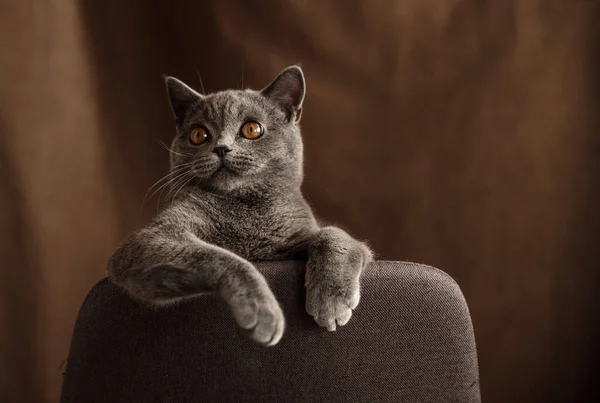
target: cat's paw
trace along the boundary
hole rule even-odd
[[[231,304],[234,317],[239,326],[248,331],[251,338],[256,341],[267,346],[272,346],[278,343],[283,334],[285,323],[284,315],[277,301],[269,289],[268,292],[263,292],[258,296],[241,296],[233,299]]]
[[[360,288],[358,280],[358,279],[344,286],[331,284],[311,284],[307,286],[306,301],[306,310],[314,319],[317,324],[328,329],[330,331],[335,331],[337,326],[343,326],[348,322],[352,315],[352,310],[357,307],[360,299]]]
[[[307,267],[306,288],[306,310],[314,319],[317,324],[331,331],[336,331],[336,327],[345,325],[351,318],[353,309],[357,308],[360,298],[360,285],[359,281],[362,271],[373,259],[372,253],[364,243],[357,241],[338,229],[331,229],[329,239],[325,238],[314,251],[315,255],[311,256]]]

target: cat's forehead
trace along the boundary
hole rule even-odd
[[[254,119],[258,120],[272,118],[279,115],[275,107],[262,96],[259,92],[251,90],[228,90],[210,94],[205,96],[194,105],[193,111],[188,115],[189,119],[188,124],[205,123],[210,123],[223,126],[228,122],[237,123],[242,120]]]
[[[223,117],[221,116],[234,117],[242,113],[257,113],[264,109],[265,105],[260,96],[254,92],[238,90],[228,90],[219,92],[206,96],[199,104],[199,109],[211,117]]]
[[[209,94],[203,98],[206,103],[221,104],[239,103],[250,102],[256,99],[257,95],[255,91],[247,90],[226,90]]]

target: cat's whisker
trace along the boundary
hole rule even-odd
[[[160,192],[159,195],[159,201],[163,192],[171,183],[176,181],[184,175],[186,174],[184,173],[180,173],[180,174],[176,176],[156,189],[148,199],[148,200],[153,197],[156,193]]]
[[[202,95],[205,95],[205,91],[201,77],[200,73],[197,67],[196,66],[196,70],[199,82],[201,87],[202,93]]]
[[[154,192],[156,193],[160,190],[158,197],[157,205],[159,205],[163,194],[166,189],[170,189],[171,188],[169,187],[178,182],[181,178],[185,177],[188,173],[187,169],[185,172],[181,172],[176,176],[175,177],[164,184],[158,189]]]
[[[190,163],[187,163],[178,165],[174,167],[171,171],[161,178],[154,183],[148,190],[146,194],[147,197],[147,195],[154,187],[158,185],[164,180],[168,179],[168,177],[178,172],[180,172],[186,169],[190,166],[193,165],[193,162]]]
[[[165,201],[169,200],[171,194],[173,194],[174,190],[178,188],[179,189],[175,192],[175,196],[171,198],[171,202],[175,201],[175,197],[179,191],[184,186],[195,177],[195,176],[194,172],[186,172],[184,175],[179,178],[176,182],[172,183],[172,185],[165,196],[162,200]],[[159,205],[160,203],[160,196],[159,198]]]
[[[193,156],[192,154],[184,153],[180,153],[175,151],[170,148],[161,140],[159,140],[159,142],[166,150],[175,155],[182,156]]]
[[[194,180],[194,176],[193,175],[185,181],[179,188],[175,193],[172,199],[171,200],[172,202],[176,200],[177,195],[193,178]]]
[[[157,186],[162,182],[169,179],[169,178],[174,173],[170,172],[169,173],[158,180],[147,190],[142,200],[140,208],[144,208],[143,207],[147,201],[148,200],[155,194],[153,193],[149,197],[149,195],[153,188]]]
[[[195,176],[196,175],[196,171],[194,166],[190,167],[188,167],[185,172],[179,174],[176,179],[172,181],[168,184],[167,196],[166,198],[168,198],[168,194],[172,191],[172,189],[177,187],[179,183],[183,180],[189,175]],[[167,188],[162,189],[164,190],[167,189]],[[162,192],[161,192],[161,198],[162,196]]]
[[[185,173],[181,175],[174,181],[169,184],[168,188],[165,188],[166,192],[164,199],[162,195],[162,193],[159,198],[159,203],[161,199],[164,200],[168,199],[170,195],[179,184],[183,181],[187,179],[190,174],[190,172],[185,172]]]
[[[188,168],[187,166],[172,171],[164,177],[155,183],[156,184],[151,187],[155,187],[160,182],[166,179],[170,176],[175,174],[175,176],[164,183],[159,187],[154,190],[150,196],[146,196],[151,189],[149,189],[142,203],[142,206],[151,198],[158,192],[162,190],[171,183],[183,176],[187,172]]]

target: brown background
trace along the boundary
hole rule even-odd
[[[160,74],[172,74],[198,87],[195,68],[201,73],[206,91],[240,86],[243,69],[245,86],[262,87],[284,66],[300,62],[307,77],[308,91],[303,118],[306,160],[305,191],[319,216],[369,240],[381,259],[419,261],[440,267],[457,279],[471,307],[479,350],[483,399],[487,402],[585,401],[593,396],[591,368],[598,363],[600,230],[600,124],[599,47],[600,1],[541,0],[267,1],[150,1],[0,0],[0,402],[56,402],[74,319],[87,290],[104,274],[104,263],[123,236],[148,220],[156,212],[155,199],[140,208],[146,189],[167,171],[167,153],[157,141],[169,141],[174,131]]]

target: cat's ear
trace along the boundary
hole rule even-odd
[[[299,66],[290,66],[283,70],[272,83],[260,92],[266,97],[277,103],[286,113],[288,120],[292,119],[296,121],[300,120],[302,104],[306,90],[306,86],[303,72]]]
[[[165,78],[165,83],[172,111],[176,121],[179,125],[184,120],[186,112],[193,103],[203,98],[204,97],[181,81],[173,77],[167,76]]]

